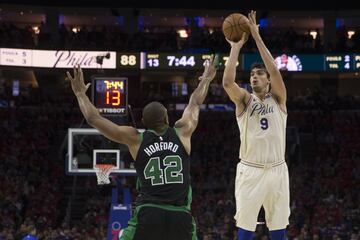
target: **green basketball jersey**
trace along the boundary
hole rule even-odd
[[[163,135],[157,135],[154,131],[148,130],[144,132],[141,145],[139,149],[135,163],[135,167],[138,174],[138,185],[139,195],[136,202],[138,206],[145,203],[166,204],[180,206],[189,206],[191,201],[190,176],[190,157],[181,142],[174,128],[168,128]]]

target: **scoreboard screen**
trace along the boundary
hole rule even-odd
[[[353,61],[352,60],[352,56],[348,54],[339,54],[335,55],[326,55],[324,56],[325,60],[325,71],[340,71],[345,72],[343,71],[348,71],[352,70]]]
[[[92,102],[102,115],[127,115],[127,78],[110,78],[102,77],[104,78],[97,77],[92,79]]]
[[[280,54],[273,56],[277,65],[280,70],[288,71],[317,72],[330,72],[334,71],[338,72],[357,71],[360,69],[360,55],[354,54],[297,54],[299,55],[291,54]],[[258,54],[243,54],[243,63],[242,70],[250,70],[251,64],[255,62],[262,62],[261,56]]]
[[[52,50],[22,49],[16,48],[0,48],[0,66],[40,68],[72,68],[74,64],[80,64],[83,68],[102,69],[117,69],[123,71],[141,73],[141,70],[186,70],[203,71],[206,61],[214,54],[218,57],[217,70],[224,70],[229,58],[229,52],[218,53],[210,52],[201,53],[183,52],[166,53],[162,52],[112,52],[84,51]],[[343,53],[307,54],[281,52],[273,55],[276,65],[282,71],[297,72],[358,72],[360,69],[360,54],[355,52]],[[262,62],[261,56],[257,53],[243,53],[238,56],[237,71],[249,71],[252,64],[258,62]],[[99,57],[106,57],[105,62],[101,65],[94,61]],[[61,56],[70,58],[68,59],[57,59]]]
[[[146,69],[180,69],[178,70],[185,69],[198,69],[203,67],[203,64],[205,60],[201,58],[200,54],[176,54],[154,53],[146,53],[145,66]]]
[[[131,53],[117,53],[117,59],[116,63],[118,69],[140,69],[140,62],[141,62],[140,58],[140,54],[138,51],[137,53],[133,52]]]
[[[205,62],[209,60],[212,54],[183,54],[175,53],[177,54],[155,53],[145,53],[144,56],[144,63],[145,69],[151,69],[174,70],[176,69],[181,70],[200,70],[204,69]],[[217,58],[218,62],[216,64],[219,69],[224,69],[228,58],[228,54],[219,53],[221,54],[214,54]],[[241,62],[241,57],[239,57],[238,66]],[[216,61],[216,59],[213,60]]]

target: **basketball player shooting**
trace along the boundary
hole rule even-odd
[[[200,108],[207,94],[210,83],[216,75],[216,68],[212,57],[206,66],[203,75],[199,78],[200,82],[190,97],[189,103],[185,109],[181,118],[176,122],[174,127],[169,127],[167,110],[160,102],[152,102],[145,106],[142,112],[142,120],[147,129],[144,133],[139,133],[136,128],[128,126],[119,126],[100,115],[85,93],[90,84],[85,85],[82,71],[80,67],[74,68],[74,78],[67,71],[67,78],[71,80],[72,89],[77,98],[82,113],[89,124],[105,136],[113,141],[127,145],[132,156],[135,161],[135,168],[138,176],[139,186],[139,194],[137,198],[135,211],[126,228],[120,236],[120,240],[197,240],[195,221],[190,212],[190,207],[192,199],[192,192],[190,182],[190,167],[191,137],[197,126]]]
[[[246,23],[255,42],[264,64],[252,64],[250,75],[250,81],[253,92],[252,94],[241,88],[235,82],[236,68],[239,52],[247,40],[247,33],[243,33],[241,41],[236,42],[228,41],[231,46],[230,56],[223,75],[223,85],[227,93],[236,106],[236,116],[240,133],[240,161],[237,166],[235,185],[236,213],[234,217],[238,228],[238,240],[251,240],[256,229],[257,218],[262,205],[264,207],[266,224],[270,231],[271,240],[285,240],[285,231],[290,213],[289,202],[289,187],[288,170],[285,160],[285,143],[287,114],[286,109],[286,89],[281,75],[272,56],[266,47],[259,33],[258,25],[256,23],[256,11],[251,11],[248,15],[248,22]]]

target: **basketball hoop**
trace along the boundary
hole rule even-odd
[[[114,170],[115,166],[111,164],[96,164],[94,168],[95,168],[96,172],[98,185],[101,185],[110,184],[110,181],[109,176],[113,168]]]

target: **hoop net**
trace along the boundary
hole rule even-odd
[[[115,167],[114,165],[110,164],[96,164],[95,167],[98,185],[101,185],[110,184],[110,181],[109,176],[112,171]]]

